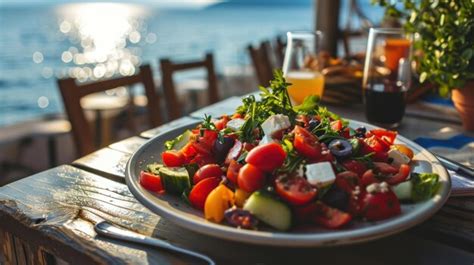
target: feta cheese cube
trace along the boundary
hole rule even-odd
[[[322,187],[329,185],[335,182],[336,176],[333,170],[332,166],[330,162],[318,162],[320,163],[307,164],[306,167],[306,177],[308,181],[310,184],[315,186]]]
[[[245,121],[245,120],[241,118],[237,118],[229,121],[228,122],[226,126],[228,128],[232,130],[233,131],[239,131],[242,126],[244,125]]]
[[[263,122],[261,126],[265,135],[268,137],[272,137],[273,134],[281,130],[289,128],[291,125],[290,121],[288,116],[280,114],[276,114],[271,116]]]
[[[260,141],[258,145],[260,145],[258,146],[262,145],[273,142],[275,141],[271,138],[265,135]]]
[[[392,165],[399,166],[402,164],[407,164],[410,162],[410,158],[408,156],[401,152],[395,149],[391,149],[388,153],[388,157],[392,159]]]

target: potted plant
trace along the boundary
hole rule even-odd
[[[422,55],[416,58],[420,73],[419,78],[421,83],[428,81],[437,85],[442,96],[447,96],[451,94],[452,99],[463,121],[463,125],[466,130],[474,131],[474,0],[400,0],[396,1],[374,0],[372,1],[386,8],[387,16],[398,17],[405,19],[405,30],[418,36],[414,44],[415,49],[421,51]]]

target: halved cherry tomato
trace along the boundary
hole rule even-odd
[[[329,206],[319,201],[315,203],[317,205],[316,210],[312,218],[314,221],[316,223],[330,229],[336,229],[341,227],[345,225],[351,221],[352,217],[350,214]]]
[[[231,163],[232,160],[236,160],[240,155],[242,151],[243,147],[243,143],[238,140],[235,140],[235,142],[233,146],[229,151],[226,158],[224,163],[227,165]]]
[[[409,165],[405,164],[401,164],[399,169],[397,173],[392,176],[387,178],[386,181],[388,184],[393,185],[400,183],[406,180],[410,174],[411,169]]]
[[[201,167],[208,164],[212,164],[216,163],[216,161],[214,157],[212,155],[208,154],[202,154],[198,153],[190,162],[190,163],[194,163],[199,165],[199,167]]]
[[[371,168],[364,173],[360,179],[360,184],[364,187],[365,187],[373,183],[377,183],[381,181],[380,180],[376,178],[374,171]]]
[[[140,184],[146,189],[153,192],[159,192],[164,191],[164,189],[162,185],[160,176],[145,171],[141,171],[140,174]]]
[[[311,163],[322,162],[332,162],[334,161],[334,157],[330,151],[325,143],[321,143],[321,156],[316,159],[314,159],[310,160]]]
[[[336,121],[332,121],[330,124],[330,125],[332,129],[332,130],[336,131],[340,131],[343,127],[342,121],[340,120],[334,120]]]
[[[161,154],[163,163],[167,166],[170,167],[177,167],[182,166],[185,162],[185,158],[182,152],[174,150],[169,150],[165,151]]]
[[[351,171],[355,173],[360,177],[364,174],[367,169],[366,165],[363,163],[359,161],[352,159],[351,159],[344,161],[342,164],[345,169],[349,171]]]
[[[214,122],[215,125],[217,130],[221,130],[225,128],[227,124],[227,122],[231,119],[226,115],[225,115],[221,117],[222,118]]]
[[[359,185],[359,178],[357,174],[357,173],[350,171],[343,171],[345,172],[337,173],[335,183],[337,187],[349,194],[353,194],[352,193],[356,187],[357,186]]]
[[[238,184],[239,188],[247,192],[253,192],[263,187],[265,183],[265,176],[263,171],[262,171],[258,168],[250,164],[245,164],[239,171],[239,173],[237,179]]]
[[[350,133],[350,129],[349,127],[345,127],[344,129],[339,132],[339,134],[343,137],[347,139],[350,139],[351,137]]]
[[[197,153],[194,147],[193,146],[193,142],[191,141],[185,145],[180,151],[184,155],[185,159],[185,163],[189,163],[194,157]]]
[[[208,164],[199,168],[196,172],[193,177],[193,183],[196,184],[203,180],[204,179],[214,177],[221,177],[223,174],[223,172],[219,165],[215,164]]]
[[[302,224],[305,223],[310,223],[312,222],[312,218],[315,212],[317,207],[316,203],[312,202],[304,205],[296,206],[293,207],[293,211],[297,222]]]
[[[363,216],[369,220],[382,220],[400,214],[401,210],[399,201],[394,192],[390,190],[383,192],[374,192],[376,193],[363,192],[361,200],[361,212]]]
[[[411,159],[413,159],[414,155],[413,150],[406,146],[407,145],[399,144],[394,144],[390,147],[406,155]]]
[[[228,167],[226,175],[227,179],[231,181],[232,183],[237,184],[237,182],[239,171],[243,166],[243,165],[239,163],[235,160],[231,160],[231,161]]]
[[[387,150],[388,152],[389,148],[386,144],[382,142],[374,135],[370,136],[370,137],[363,139],[362,143],[362,147],[361,150],[362,154],[374,153],[373,157],[375,161],[386,161],[388,157]]]
[[[206,219],[213,222],[220,223],[224,218],[224,213],[227,209],[232,207],[234,204],[234,194],[229,188],[222,184],[211,191],[207,197],[205,201],[204,208],[204,214]]]
[[[244,118],[244,116],[242,114],[238,113],[234,113],[231,118],[234,119],[240,118]]]
[[[252,143],[245,142],[243,145],[243,149],[249,152],[250,151],[257,146],[254,144],[250,144]]]
[[[397,135],[397,132],[383,129],[375,129],[370,131],[370,133],[374,135],[379,139],[384,142],[388,144],[389,146],[393,144]]]
[[[274,143],[268,143],[266,144],[260,145],[254,148],[250,151],[246,157],[245,161],[250,164],[266,172],[271,172],[276,169],[282,166],[286,158],[286,154],[280,144]]]
[[[213,190],[218,186],[222,179],[223,178],[217,177],[212,177],[204,179],[195,185],[190,192],[188,197],[190,202],[195,208],[203,210],[206,200],[208,196],[211,192]]]
[[[288,177],[284,176],[276,179],[275,184],[275,189],[278,195],[282,198],[289,203],[293,205],[302,205],[307,203],[315,198],[317,194],[317,189],[313,187],[309,183],[305,178],[298,176],[292,177]]]
[[[297,151],[301,154],[310,159],[314,160],[318,159],[321,155],[321,145],[318,141],[318,138],[307,130],[300,126],[296,125],[293,131],[295,135],[294,140],[294,146]]]

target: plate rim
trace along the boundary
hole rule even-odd
[[[411,215],[401,215],[372,226],[346,230],[334,230],[334,232],[299,234],[274,231],[257,231],[240,229],[220,224],[213,223],[203,219],[198,221],[193,219],[188,219],[181,217],[178,210],[169,210],[156,204],[140,191],[138,181],[134,181],[133,164],[137,164],[139,155],[158,138],[167,133],[177,130],[183,130],[188,127],[196,125],[202,121],[197,120],[181,124],[180,126],[163,131],[149,140],[133,153],[127,163],[125,173],[125,182],[131,192],[138,201],[151,211],[180,226],[198,233],[223,239],[260,245],[275,246],[300,247],[314,247],[343,245],[352,244],[369,241],[384,237],[401,232],[423,222],[429,218],[441,208],[449,197],[451,189],[451,180],[447,170],[443,167],[438,159],[430,152],[416,143],[401,135],[396,136],[398,140],[408,144],[422,153],[433,168],[433,171],[438,173],[444,184],[440,188],[437,195],[418,207],[425,207],[421,213],[414,213],[416,218],[411,217]],[[369,129],[381,128],[358,120],[347,119],[349,123],[363,125]],[[425,204],[431,201],[433,204],[429,205]]]

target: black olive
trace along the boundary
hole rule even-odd
[[[365,127],[363,126],[356,128],[355,131],[355,136],[358,138],[365,138],[365,135],[367,131]]]
[[[310,131],[314,130],[318,125],[319,127],[320,121],[316,119],[311,119],[309,122],[309,129]]]
[[[347,210],[349,202],[349,194],[348,194],[344,191],[340,189],[335,185],[333,185],[322,198],[321,200],[328,205],[343,211]]]
[[[213,152],[215,156],[219,163],[222,163],[225,159],[229,151],[233,146],[235,141],[233,138],[229,137],[223,137],[221,143],[221,139],[217,139],[214,143],[213,148]]]
[[[229,209],[225,211],[224,216],[226,220],[230,225],[246,229],[255,229],[258,224],[258,220],[248,211],[238,208],[234,207]]]
[[[343,158],[351,155],[352,153],[352,145],[347,140],[343,139],[336,139],[330,142],[328,147],[332,154],[335,156],[339,158]]]

